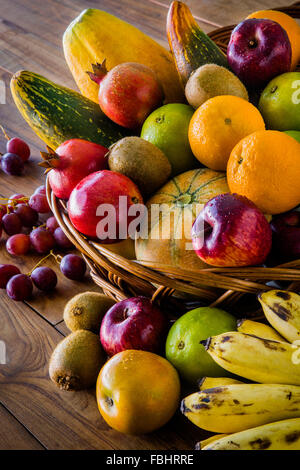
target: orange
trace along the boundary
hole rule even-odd
[[[246,19],[255,18],[269,19],[274,21],[281,25],[281,26],[286,32],[289,38],[291,44],[292,52],[292,57],[291,70],[295,70],[297,65],[300,60],[300,27],[296,21],[290,16],[282,12],[271,10],[260,10],[262,11],[257,11],[249,15]]]
[[[154,431],[168,422],[174,414],[179,404],[180,394],[180,381],[176,369],[165,359],[153,353],[140,350],[125,350],[115,355],[103,366],[98,377],[96,388],[96,393],[99,411],[106,422],[114,429],[127,434],[142,434]]]
[[[233,96],[225,95],[211,98],[198,108],[191,119],[189,127],[189,139],[192,151],[197,159],[203,164],[211,169],[225,171],[230,154],[235,145],[243,138],[256,131],[265,129],[265,125],[262,117],[257,108],[247,101],[239,97]]]
[[[232,192],[245,196],[258,206],[264,213],[275,214],[285,212],[295,207],[300,204],[300,144],[292,137],[282,132],[270,130],[256,132],[240,141],[233,150],[228,161],[227,172],[227,178],[229,187]]]

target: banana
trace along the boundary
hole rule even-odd
[[[206,446],[210,444],[215,441],[227,436],[227,434],[216,434],[204,440],[198,442],[195,446],[195,450],[201,450]]]
[[[271,423],[250,429],[221,438],[212,442],[205,446],[202,450],[300,450],[300,418],[295,418]]]
[[[237,331],[248,334],[254,335],[263,338],[276,341],[285,341],[285,339],[277,333],[277,331],[271,327],[262,323],[246,319],[242,319],[237,322]]]
[[[201,391],[209,389],[215,387],[217,387],[225,385],[238,384],[243,383],[239,381],[228,377],[222,377],[218,378],[212,377],[204,377],[198,382],[199,390]]]
[[[270,324],[288,341],[292,342],[300,340],[300,295],[287,291],[273,290],[262,293],[258,296],[258,300],[260,301],[266,317]]]
[[[287,342],[277,342],[238,332],[227,332],[202,342],[210,355],[220,366],[230,372],[256,382],[262,383],[281,384],[289,384],[300,385],[300,371],[299,356],[300,348]]]
[[[234,433],[265,424],[285,419],[300,417],[300,387],[291,385],[265,384],[231,384],[231,385],[216,387],[204,391],[191,394],[181,401],[181,410],[184,415],[197,426],[208,431],[220,433]]]

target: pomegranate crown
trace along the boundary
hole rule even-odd
[[[101,82],[107,73],[108,71],[106,67],[106,60],[105,58],[101,64],[100,63],[92,64],[92,66],[93,72],[88,71],[86,72],[89,76],[91,80],[92,80],[98,84]]]
[[[46,168],[46,169],[45,173],[49,172],[51,169],[56,168],[59,166],[59,156],[52,148],[47,145],[47,152],[40,152],[43,161],[37,164],[40,166]]]

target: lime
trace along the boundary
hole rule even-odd
[[[190,382],[194,383],[204,376],[218,377],[231,375],[218,365],[214,361],[206,351],[204,347],[200,342],[210,337],[229,331],[236,331],[236,319],[230,314],[218,308],[200,307],[189,312],[180,317],[173,325],[169,332],[166,343],[166,357],[178,371],[182,378]]]
[[[300,131],[295,131],[291,130],[290,131],[286,131],[284,132],[294,138],[300,143]]]
[[[262,93],[260,98],[258,107],[265,121],[266,125],[269,129],[284,131],[292,129],[300,131],[300,72],[289,72],[276,77],[269,83]]]
[[[155,145],[162,150],[169,160],[172,166],[172,176],[179,174],[199,166],[199,164],[193,155],[190,146],[188,138],[188,133],[189,123],[194,112],[194,110],[190,105],[174,103],[175,104],[168,104],[157,109],[148,116],[143,125],[141,133],[141,137]]]

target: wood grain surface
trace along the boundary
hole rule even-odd
[[[287,6],[293,3],[293,0],[277,0],[277,2],[273,0],[246,0],[242,1],[238,0],[212,0],[214,1],[206,0],[185,0],[185,2],[191,9],[194,16],[198,19],[199,23],[204,22],[217,28],[222,26],[235,24],[238,23],[244,19],[251,13],[258,10],[271,9],[275,7]],[[159,6],[166,8],[171,4],[172,0],[149,0]]]
[[[7,349],[7,364],[0,364],[0,449],[149,449],[193,449],[195,442],[206,435],[178,413],[169,424],[157,432],[148,436],[134,437],[123,435],[109,428],[102,419],[97,409],[94,389],[84,392],[61,392],[48,378],[48,364],[51,353],[56,345],[69,332],[63,321],[63,306],[76,293],[97,288],[87,276],[85,283],[77,283],[66,280],[61,274],[53,259],[48,259],[45,264],[54,267],[59,277],[58,289],[51,295],[42,295],[35,291],[33,299],[25,304],[11,301],[4,292],[0,291],[0,340],[5,342]],[[165,28],[168,0],[58,0],[1,0],[0,17],[0,80],[6,84],[6,104],[0,104],[0,122],[11,136],[18,136],[26,140],[31,147],[32,155],[23,177],[6,176],[0,171],[0,197],[7,197],[15,193],[22,193],[29,197],[44,180],[42,170],[36,165],[40,159],[39,152],[44,146],[22,119],[12,101],[9,89],[10,77],[20,69],[27,69],[42,74],[55,81],[75,89],[76,86],[64,60],[62,48],[62,34],[70,22],[84,9],[89,7],[103,9],[135,25],[161,43],[167,46]],[[273,0],[249,0],[242,2],[235,0],[186,0],[205,32],[221,26],[242,20],[249,12],[274,5]],[[25,274],[40,258],[33,255],[14,260],[5,250],[5,236],[0,242],[0,263],[17,263]],[[5,150],[5,139],[0,133],[0,153]]]
[[[1,449],[10,450],[44,450],[44,448],[32,435],[23,425],[18,422],[16,418],[12,415],[0,404],[0,437]]]

